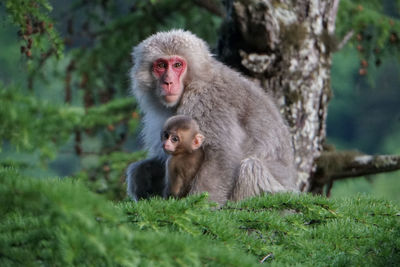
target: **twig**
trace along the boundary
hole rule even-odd
[[[347,34],[346,34],[342,40],[338,45],[337,47],[337,51],[341,50],[348,42],[353,36],[354,34],[354,30],[349,31]]]
[[[328,183],[326,191],[326,196],[329,198],[331,195],[331,191],[333,187],[333,182],[332,180]]]
[[[268,258],[273,258],[274,257],[273,253],[269,253],[269,254],[265,256],[261,261],[260,259],[260,263],[264,263]]]

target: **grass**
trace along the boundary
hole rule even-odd
[[[0,169],[0,266],[29,266],[48,265],[57,266],[80,265],[103,266],[248,266],[259,265],[260,261],[273,266],[392,266],[400,264],[400,208],[390,202],[361,195],[343,199],[330,199],[303,194],[287,194],[267,195],[250,199],[237,203],[229,203],[221,209],[208,201],[207,195],[193,196],[179,200],[172,199],[166,200],[156,198],[136,203],[128,201],[115,203],[91,192],[81,183],[67,179],[35,179],[21,176],[16,169]]]

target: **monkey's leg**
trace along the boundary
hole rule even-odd
[[[134,200],[145,199],[149,198],[153,196],[163,196],[165,192],[167,185],[165,177],[165,161],[157,157],[147,159],[133,163],[128,166],[126,174],[127,190],[128,195]]]
[[[280,182],[283,178],[281,177],[277,177],[273,174],[272,170],[276,169],[277,166],[272,167],[274,165],[280,165],[279,169],[284,171],[284,166],[276,162],[263,162],[257,158],[253,157],[245,158],[241,163],[238,178],[234,187],[231,197],[231,199],[237,201],[245,198],[262,194],[263,192],[272,193],[280,192],[285,191],[293,191],[289,189]],[[271,168],[268,168],[269,165]]]
[[[189,194],[197,194],[205,192],[208,192],[209,200],[216,202],[220,204],[225,204],[229,197],[231,193],[233,185],[233,181],[236,174],[237,169],[233,168],[229,162],[225,159],[218,155],[210,155],[208,159],[203,163],[198,172],[192,184]]]

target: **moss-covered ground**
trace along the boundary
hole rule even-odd
[[[180,200],[153,199],[136,203],[128,201],[115,203],[91,192],[82,183],[68,179],[35,179],[21,176],[15,169],[0,169],[0,266],[250,266],[262,264],[276,266],[400,266],[400,208],[389,202],[360,195],[345,199],[330,199],[303,194],[281,194],[258,197],[237,203],[230,203],[220,208],[209,202],[206,195],[194,196]]]

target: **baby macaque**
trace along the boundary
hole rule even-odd
[[[169,184],[170,193],[175,197],[185,197],[190,191],[192,182],[200,167],[204,159],[204,152],[201,146],[204,140],[204,136],[200,132],[199,127],[195,120],[187,116],[181,115],[177,115],[168,119],[164,125],[163,130],[161,135],[162,145],[165,152],[170,155],[166,163],[166,173]]]

